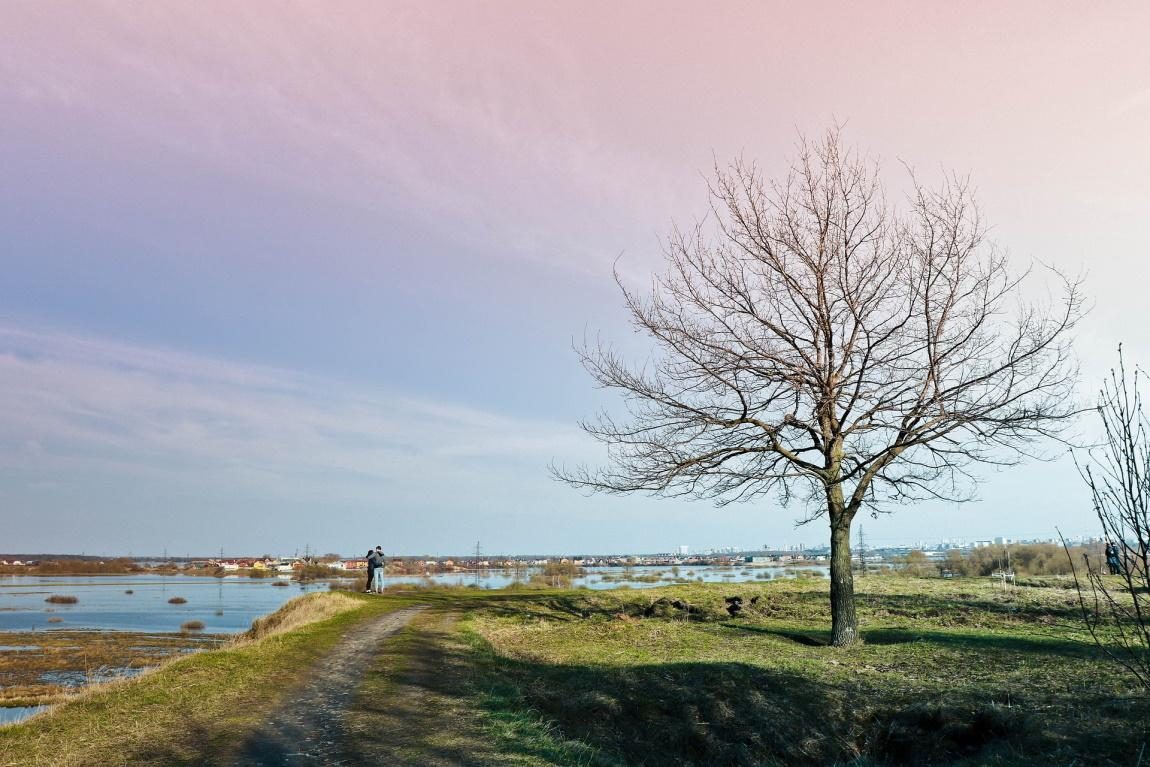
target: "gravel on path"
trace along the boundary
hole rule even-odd
[[[344,714],[372,661],[379,643],[405,626],[424,607],[416,606],[389,613],[359,627],[356,632],[347,636],[319,664],[309,682],[272,714],[264,725],[242,747],[240,757],[231,763],[233,767],[336,767],[353,764],[341,758],[344,734]]]

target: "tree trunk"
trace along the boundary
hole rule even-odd
[[[857,618],[855,608],[850,539],[850,529],[853,516],[843,509],[840,497],[837,513],[832,498],[830,506],[831,532],[830,594],[831,598],[832,632],[832,646],[841,647],[852,645],[858,638]]]

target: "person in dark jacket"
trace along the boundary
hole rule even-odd
[[[1119,548],[1117,544],[1107,539],[1105,549],[1106,562],[1111,575],[1117,575],[1121,574],[1121,562]]]

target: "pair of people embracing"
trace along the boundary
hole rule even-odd
[[[367,564],[367,579],[364,590],[366,594],[374,592],[379,593],[383,591],[383,575],[385,563],[384,555],[380,546],[377,546],[373,549],[370,548],[366,556]]]

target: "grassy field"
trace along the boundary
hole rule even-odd
[[[1132,763],[1146,735],[1146,706],[1084,640],[1073,607],[1073,595],[1060,589],[1020,589],[1004,592],[987,582],[869,578],[859,583],[860,618],[865,645],[847,650],[828,648],[826,583],[798,580],[756,586],[665,590],[666,594],[699,606],[699,621],[684,621],[682,611],[661,610],[662,619],[633,618],[657,593],[559,599],[547,605],[552,614],[475,616],[472,630],[507,661],[498,664],[532,705],[573,734],[628,764],[656,764],[674,754],[681,764],[828,764],[852,762],[1010,764]],[[760,599],[745,618],[728,619],[721,598],[732,593]]]
[[[25,725],[0,731],[0,764],[224,764],[238,743],[325,651],[359,620],[415,602],[432,605],[400,634],[383,644],[348,712],[348,763],[541,767],[545,765],[1119,765],[1150,765],[1150,701],[1089,643],[1078,622],[1074,593],[1055,580],[1007,590],[981,579],[922,579],[887,576],[862,578],[857,585],[864,644],[848,649],[828,648],[827,582],[813,578],[737,584],[678,584],[650,590],[481,592],[472,590],[414,591],[403,597],[342,596],[349,610],[259,640],[182,659],[140,679],[93,692]],[[744,615],[728,617],[723,597],[742,596]]]
[[[858,583],[864,645],[844,650],[828,647],[827,582],[814,579],[731,585],[678,585],[655,590],[518,593],[456,599],[414,626],[368,679],[354,716],[364,755],[395,749],[398,763],[436,765],[1123,765],[1150,764],[1150,703],[1091,645],[1079,626],[1074,593],[1053,582],[1005,591],[984,579],[956,580],[872,577]],[[722,597],[736,595],[759,600],[738,618],[728,617]],[[663,597],[691,605],[692,612],[659,602]]]

